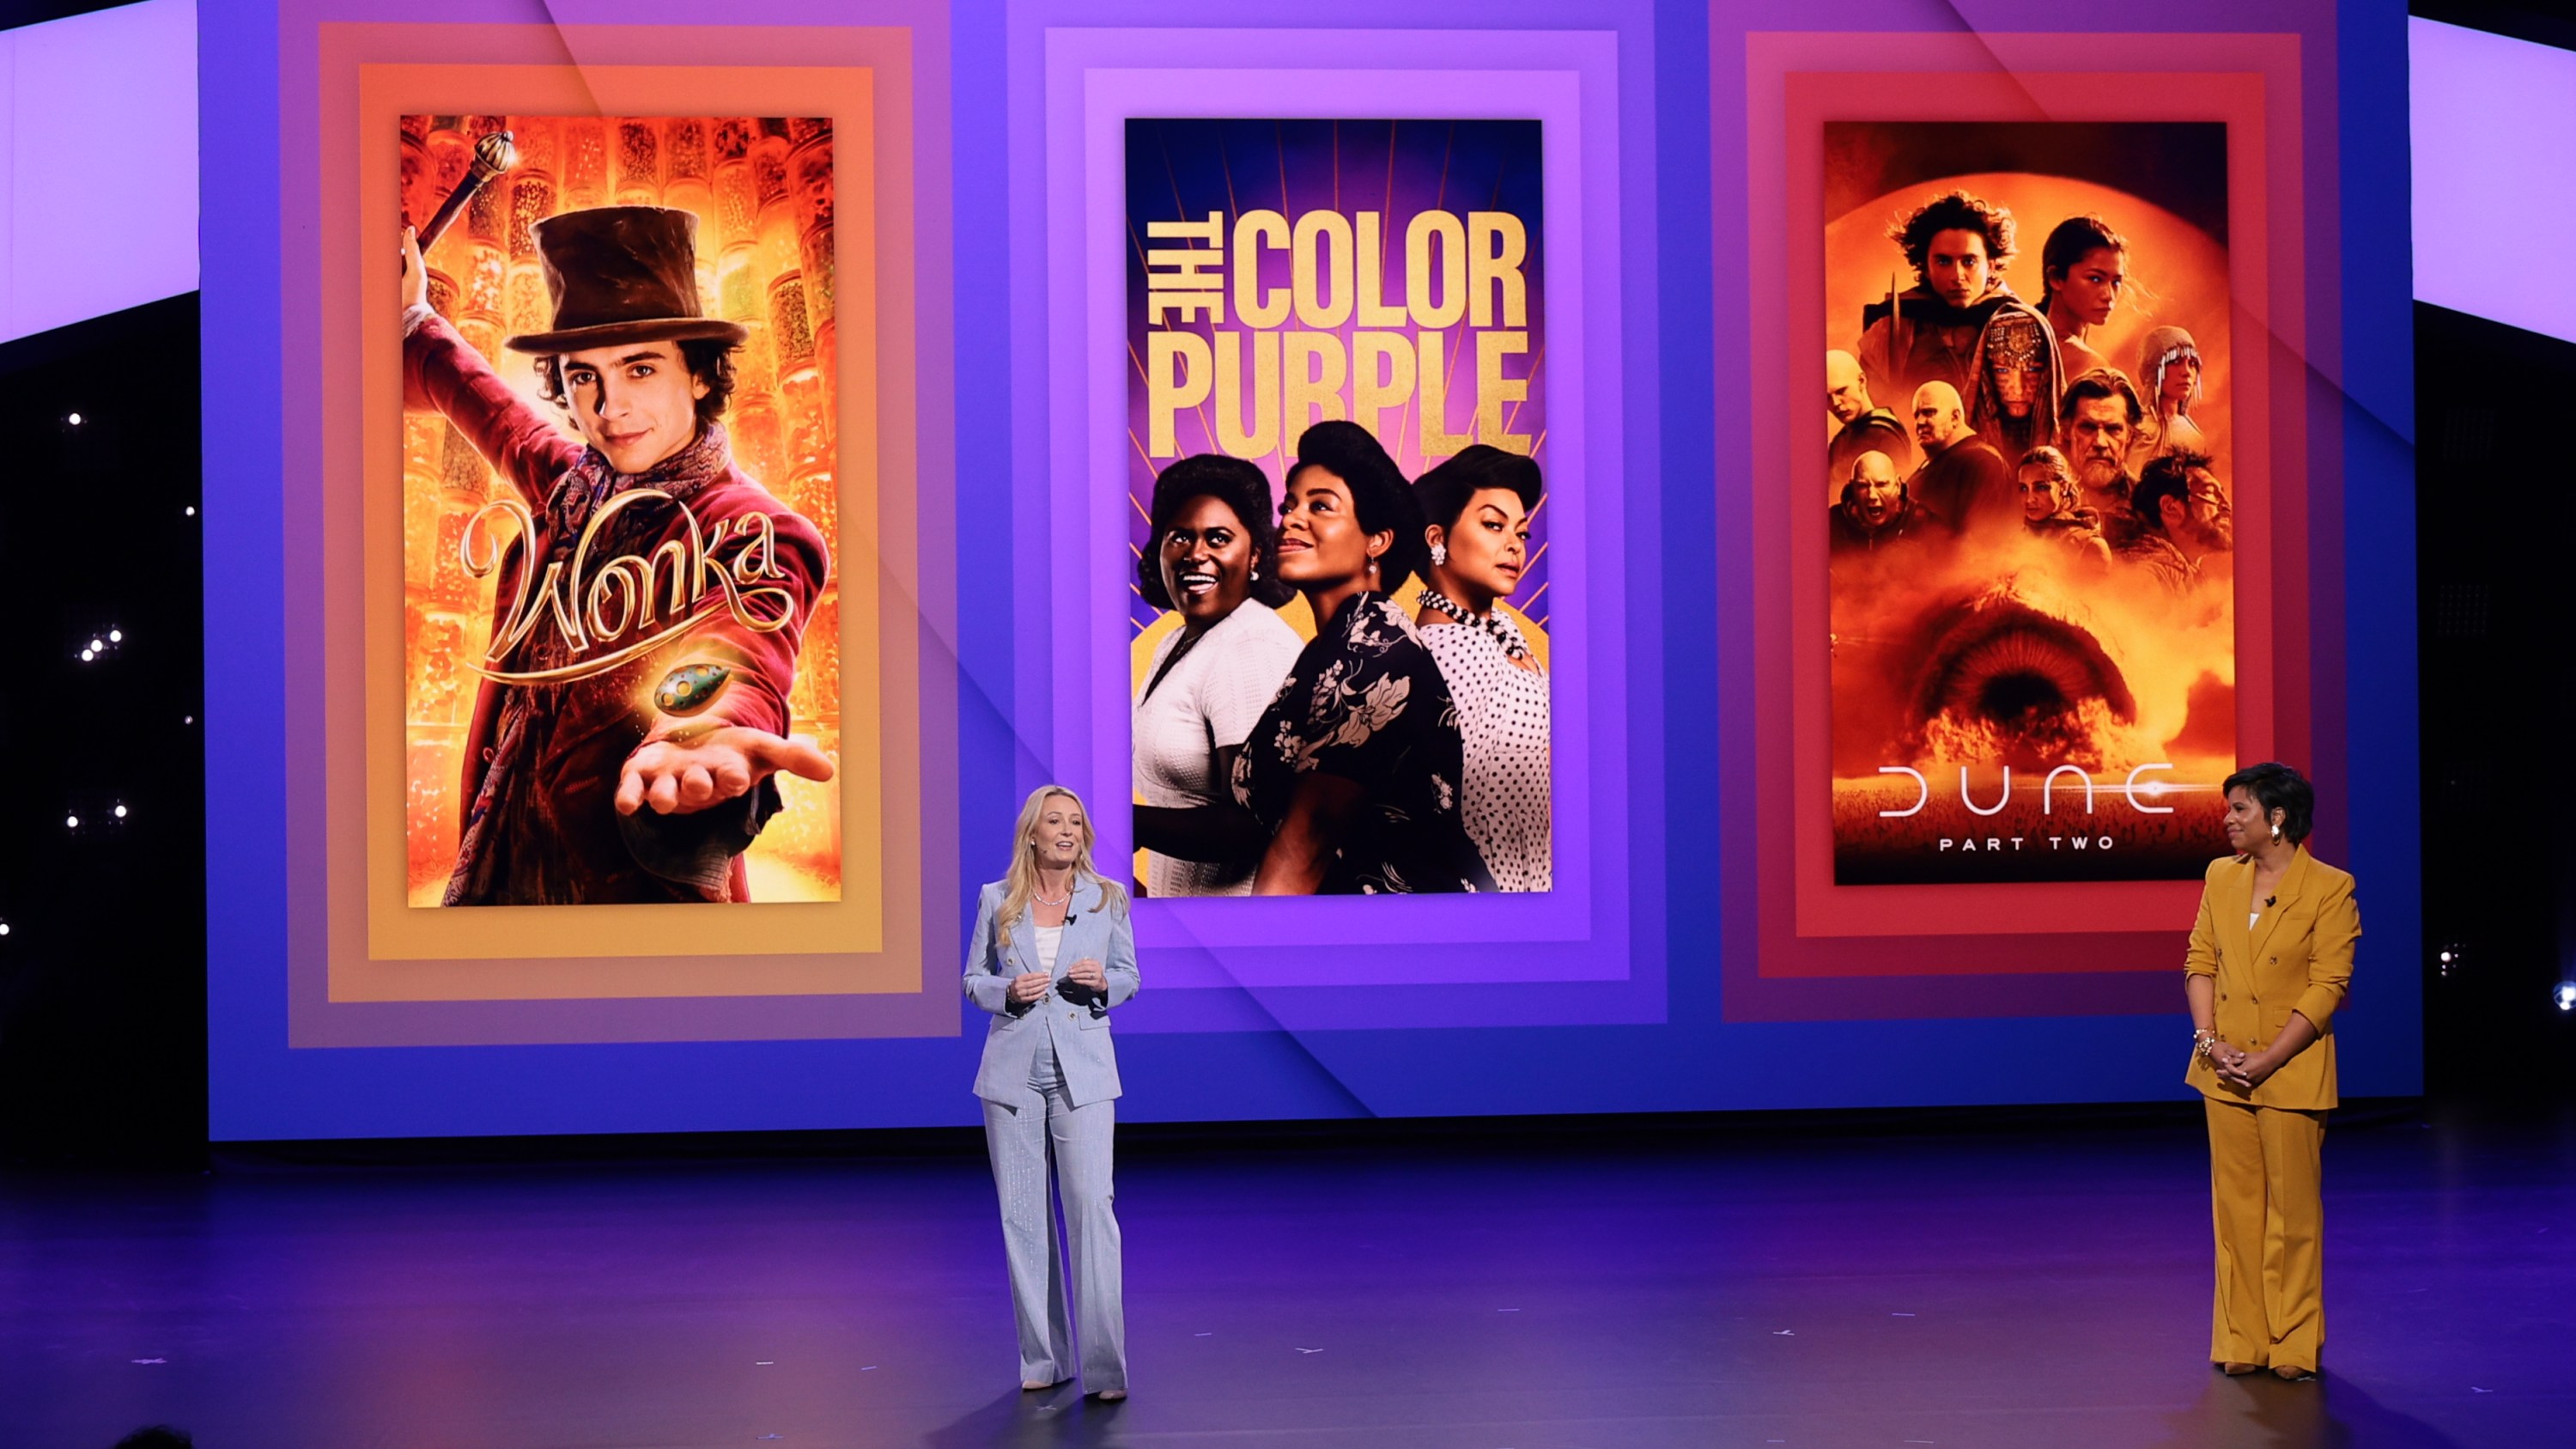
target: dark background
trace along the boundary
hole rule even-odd
[[[1834,219],[1892,190],[1934,178],[1996,172],[2021,172],[2064,177],[2116,188],[2180,216],[2224,247],[2228,242],[2225,125],[2219,122],[2060,122],[2038,127],[2025,122],[1827,122],[1824,217]],[[2035,258],[2056,220],[2021,216],[2017,241],[2022,252]]]
[[[206,1128],[204,767],[199,730],[203,606],[198,520],[200,395],[197,298],[190,294],[0,346],[0,434],[11,444],[6,488],[0,488],[0,576],[8,582],[11,646],[0,694],[0,750],[12,765],[0,802],[0,1073],[0,1153],[56,1159],[186,1163],[203,1158]],[[90,663],[78,655],[113,628],[126,638]]]
[[[2417,307],[2417,496],[2424,829],[2423,851],[2428,1089],[2437,1094],[2565,1094],[2576,1081],[2576,1015],[2550,1003],[2553,985],[2576,974],[2576,833],[2559,795],[2569,739],[2576,734],[2576,650],[2569,641],[2571,560],[2567,527],[2515,500],[2560,496],[2564,463],[2541,444],[2576,389],[2576,345],[2421,303]]]

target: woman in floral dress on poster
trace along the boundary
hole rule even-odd
[[[1461,809],[1463,746],[1456,711],[1443,676],[1413,625],[1388,594],[1417,569],[1424,547],[1420,510],[1399,470],[1374,438],[1357,424],[1331,420],[1305,431],[1287,479],[1279,543],[1280,573],[1308,599],[1318,629],[1236,760],[1233,792],[1272,834],[1255,876],[1254,894],[1371,894],[1492,891],[1493,880],[1465,830]]]

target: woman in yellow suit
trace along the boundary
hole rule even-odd
[[[2332,1017],[2346,997],[2360,928],[2352,875],[2315,860],[2302,845],[2311,827],[2315,792],[2288,765],[2264,763],[2234,773],[2223,784],[2226,834],[2236,855],[2211,864],[2186,959],[2186,992],[2196,1034],[2187,1082],[2203,1094],[2211,1148],[2216,1264],[2211,1361],[2232,1376],[2268,1369],[2286,1381],[2313,1380],[2322,1348],[2320,1152],[2326,1112],[2338,1105]]]

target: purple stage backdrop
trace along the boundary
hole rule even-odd
[[[1780,565],[1760,531],[1759,400],[1787,394],[1800,427],[1822,415],[1756,340],[1787,282],[1754,260],[1779,232],[1779,159],[1750,154],[1782,122],[1755,56],[1833,52],[1833,69],[1872,69],[1866,36],[1975,40],[1969,63],[2009,77],[2014,37],[2081,21],[2041,0],[1492,0],[1320,0],[1250,22],[1178,0],[755,0],[720,13],[670,0],[297,0],[206,9],[201,38],[204,189],[210,1012],[214,1132],[218,1139],[968,1125],[984,1018],[954,994],[976,883],[1000,876],[1021,797],[1045,780],[1085,792],[1111,876],[1127,874],[1134,597],[1127,124],[1137,118],[1537,123],[1539,311],[1555,888],[1512,896],[1139,901],[1142,994],[1116,1014],[1128,1120],[1649,1111],[2144,1099],[2180,1096],[2180,991],[2171,965],[2058,976],[2082,950],[2006,980],[1978,961],[1906,977],[1818,974],[1738,1011],[1729,996],[1761,968],[1764,867],[1792,849],[1756,815],[1761,786],[1790,767],[1761,747],[1760,580]],[[317,611],[337,515],[322,472],[325,325],[374,295],[315,279],[316,174],[359,141],[314,133],[334,93],[325,60],[389,38],[470,65],[470,26],[553,27],[564,65],[647,65],[685,93],[686,67],[752,64],[756,34],[864,26],[904,61],[910,179],[843,177],[910,203],[908,264],[877,255],[879,296],[914,319],[909,350],[874,353],[883,427],[912,445],[921,509],[911,543],[887,551],[886,617],[909,624],[915,662],[886,688],[921,731],[917,857],[915,990],[883,997],[432,1003],[483,1033],[480,1045],[298,1044],[288,1008],[321,921],[328,732],[354,685]],[[2274,579],[2308,622],[2279,686],[2308,723],[2313,771],[2369,913],[2354,1007],[2335,1021],[2347,1094],[2420,1089],[2405,121],[2404,17],[2320,0],[2180,0],[2104,22],[2126,33],[2240,37],[2296,71],[2273,95],[2303,247],[2304,338],[2244,325],[2295,383],[2313,469],[2299,575]],[[323,1002],[350,1023],[414,1003]]]

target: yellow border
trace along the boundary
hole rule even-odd
[[[880,247],[904,252],[894,276],[909,277],[909,187],[879,188],[889,151],[908,160],[909,124],[898,107],[881,109],[871,68],[425,65],[359,66],[357,173],[339,200],[355,209],[358,236],[398,234],[398,117],[409,112],[500,114],[786,114],[830,116],[835,122],[840,531],[835,562],[841,599],[843,893],[840,902],[763,905],[422,908],[407,904],[404,887],[399,352],[396,261],[362,246],[355,265],[356,327],[326,330],[326,350],[355,332],[356,368],[325,366],[326,390],[356,409],[361,466],[364,709],[332,712],[333,860],[364,854],[364,949],[343,929],[356,913],[341,871],[333,874],[329,999],[336,1001],[781,995],[919,991],[918,941],[916,924],[887,918],[886,903],[918,892],[919,861],[896,864],[913,889],[888,878],[885,758],[917,754],[906,710],[886,719],[883,681],[913,677],[909,638],[883,631],[880,572],[889,546],[909,547],[911,509],[892,538],[879,511],[884,455],[877,417],[881,347]],[[355,813],[343,805],[344,743],[363,747],[363,800]],[[909,356],[909,290],[897,303],[903,355]],[[362,713],[357,740],[344,733],[342,714]],[[899,488],[912,487],[907,447]]]

